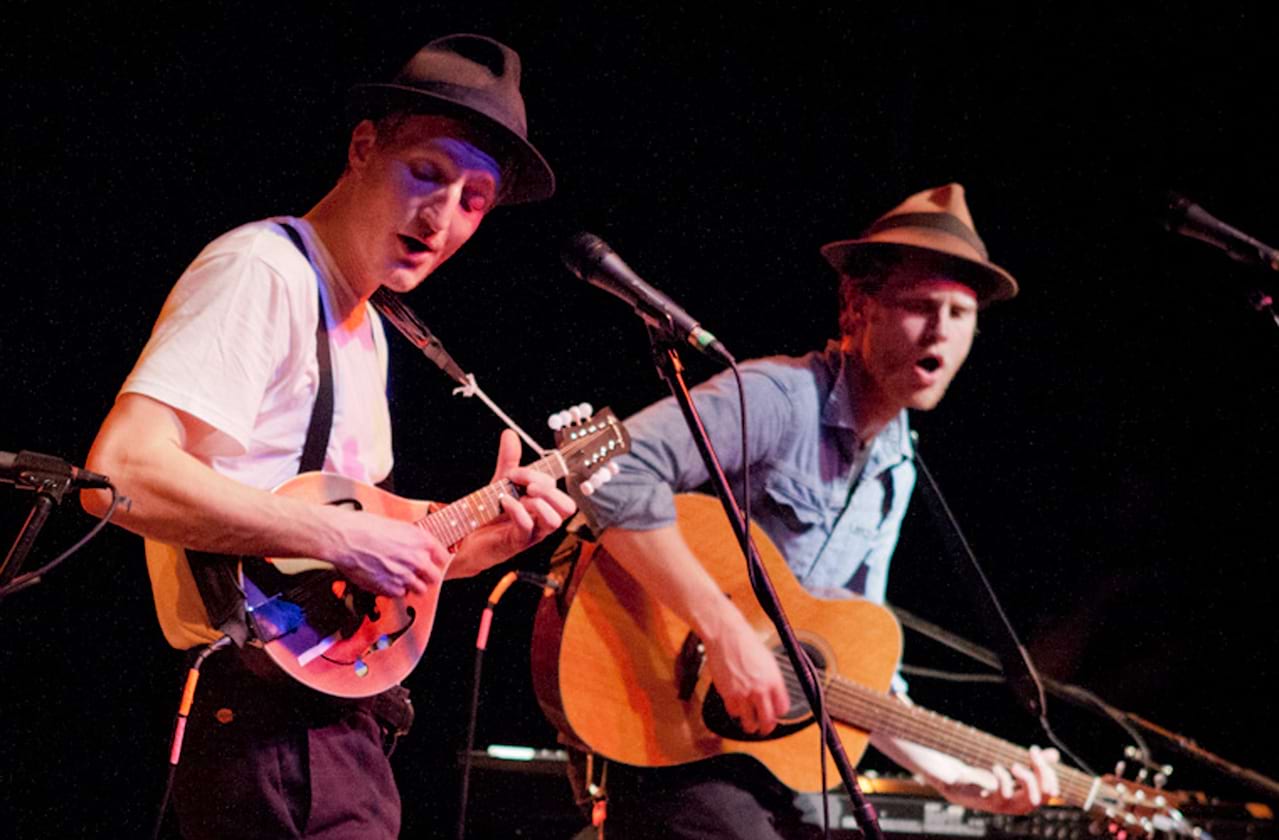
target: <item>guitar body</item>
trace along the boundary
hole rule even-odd
[[[288,626],[292,628],[264,644],[265,651],[282,670],[312,688],[336,696],[354,698],[375,695],[399,683],[419,663],[429,638],[439,597],[439,586],[398,598],[358,593],[343,580],[334,576],[330,564],[303,558],[272,558],[267,561],[243,561],[240,580],[246,592],[246,611],[259,636],[266,639]],[[432,503],[402,498],[379,488],[330,473],[312,472],[296,476],[275,489],[276,494],[312,503],[338,505],[413,523],[427,516]],[[297,615],[289,606],[303,609],[302,621],[294,625]]]
[[[782,783],[801,793],[821,790],[820,732],[797,689],[787,661],[778,662],[791,689],[791,710],[768,737],[751,736],[729,718],[701,663],[699,643],[690,628],[657,601],[600,546],[584,542],[579,553],[564,544],[562,560],[575,560],[559,597],[543,599],[534,624],[532,659],[535,692],[546,715],[569,739],[612,760],[643,767],[679,765],[733,752],[748,755],[763,763]],[[851,762],[861,758],[871,731],[938,750],[974,766],[1031,764],[1030,753],[1024,748],[921,707],[901,703],[887,692],[901,653],[901,630],[888,609],[862,599],[828,600],[812,597],[801,587],[768,537],[756,528],[753,537],[786,614],[824,681],[826,707]],[[1204,835],[1177,810],[1187,796],[1112,776],[1096,777],[1061,764],[1057,769],[1060,802],[1094,814],[1096,831],[1151,837],[1162,831],[1197,839]],[[753,596],[737,542],[717,500],[709,496],[683,495],[675,497],[679,528],[697,557],[766,643],[779,650],[774,631]],[[837,784],[840,776],[828,757],[826,782]]]
[[[698,656],[689,626],[664,607],[599,546],[587,546],[561,599],[544,599],[537,616],[533,642],[534,689],[546,714],[560,729],[598,753],[619,762],[641,766],[672,766],[728,753],[745,753],[764,763],[782,783],[800,792],[821,790],[820,731],[802,699],[793,695],[790,713],[771,735],[762,739],[740,731],[725,715]],[[765,566],[798,638],[828,676],[836,674],[882,692],[888,688],[901,653],[901,628],[887,609],[863,599],[829,600],[812,597],[801,587],[768,537],[757,528],[752,532]],[[747,578],[745,562],[717,498],[688,494],[676,496],[679,528],[695,554],[768,645],[781,650],[771,623],[758,605]],[[835,725],[850,760],[857,761],[868,743],[868,733],[837,721]],[[840,776],[828,757],[828,783],[837,784]]]

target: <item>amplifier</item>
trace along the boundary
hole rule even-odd
[[[494,746],[472,753],[472,792],[468,823],[470,836],[502,836],[564,840],[585,825],[585,819],[574,804],[565,774],[566,754],[560,750]],[[884,835],[891,840],[921,840],[925,838],[991,838],[995,840],[1085,840],[1113,833],[1079,809],[1047,805],[1028,815],[1000,815],[974,811],[946,802],[931,789],[910,779],[859,775],[859,785],[875,809]],[[1279,840],[1274,814],[1268,806],[1256,803],[1225,803],[1194,792],[1182,810],[1191,823],[1215,840]],[[851,810],[851,800],[840,788],[829,793],[831,840],[859,840],[862,836]],[[796,801],[813,825],[821,826],[821,795],[803,794]],[[1115,831],[1115,840],[1128,840],[1123,831]]]
[[[1118,840],[1127,840],[1128,834],[1120,828],[1112,828],[1079,809],[1048,804],[1027,815],[1005,815],[974,811],[950,803],[938,796],[935,791],[912,780],[861,776],[858,781],[869,802],[874,806],[884,836],[898,840],[925,838],[975,837],[1002,840],[1082,840],[1111,834]],[[1192,793],[1182,810],[1190,824],[1201,830],[1206,840],[1279,840],[1279,832],[1270,807],[1259,803],[1229,803],[1213,800],[1201,793]],[[851,809],[851,800],[841,789],[830,793],[832,838],[846,840],[862,837]],[[797,798],[812,823],[821,825],[821,796],[804,794]]]

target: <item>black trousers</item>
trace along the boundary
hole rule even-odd
[[[601,837],[605,840],[657,840],[667,838],[694,840],[807,840],[822,837],[822,828],[803,821],[803,812],[796,806],[793,792],[775,780],[761,764],[745,756],[729,755],[678,767],[666,768],[639,768],[608,761],[606,783],[607,809]],[[577,800],[590,814],[590,796],[586,788],[585,755],[570,748],[569,777]],[[596,757],[596,778],[598,782],[600,757]]]
[[[182,835],[189,840],[236,838],[307,838],[311,840],[376,840],[398,837],[400,823],[400,799],[384,749],[384,728],[369,701],[346,701],[313,692],[273,669],[260,652],[234,649],[213,654],[203,666],[174,785],[174,802]]]

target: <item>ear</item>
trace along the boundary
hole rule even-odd
[[[870,304],[871,295],[864,290],[859,288],[850,281],[846,281],[841,287],[841,309],[839,315],[839,325],[844,335],[852,335],[864,324],[867,316],[867,309]]]
[[[377,131],[373,122],[367,119],[360,122],[353,130],[348,150],[348,164],[350,168],[357,171],[363,169],[372,155],[377,139]]]

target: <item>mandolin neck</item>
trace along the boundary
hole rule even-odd
[[[522,492],[518,486],[506,479],[501,479],[430,513],[415,523],[429,532],[447,546],[452,547],[474,531],[497,520],[503,513],[501,502],[502,497],[518,498]],[[546,475],[557,481],[567,475],[567,466],[559,451],[553,451],[540,459],[526,467]]]

